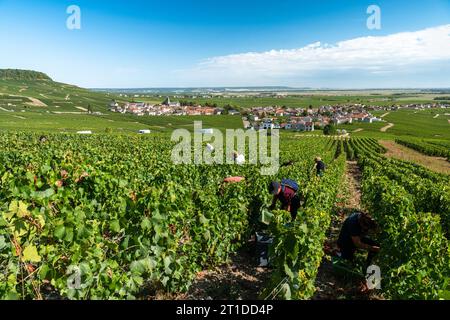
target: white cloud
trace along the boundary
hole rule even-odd
[[[312,79],[317,80],[326,73],[331,75],[348,74],[357,77],[358,73],[365,73],[364,77],[391,76],[406,73],[411,74],[416,67],[422,70],[427,70],[427,67],[437,70],[443,66],[448,67],[450,60],[450,24],[412,32],[404,32],[383,36],[374,36],[362,37],[339,42],[333,45],[317,42],[298,49],[286,50],[273,50],[265,52],[253,52],[209,58],[199,63],[190,73],[194,73],[196,78],[212,82],[217,84],[221,81],[229,84],[266,84],[278,82],[294,82],[300,79]]]

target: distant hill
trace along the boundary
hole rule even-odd
[[[41,80],[52,81],[52,80],[49,76],[44,73],[40,72],[27,70],[11,69],[0,69],[0,80]]]
[[[85,113],[90,106],[94,111],[106,112],[112,99],[117,99],[120,103],[120,98],[111,93],[96,92],[68,84],[53,81],[49,76],[44,73],[35,71],[10,69],[0,69],[0,111],[19,111],[28,110],[61,113]]]

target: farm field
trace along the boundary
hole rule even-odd
[[[261,175],[258,166],[246,165],[241,166],[173,165],[169,159],[173,145],[167,134],[156,134],[151,137],[122,135],[79,136],[70,134],[49,134],[46,142],[39,142],[39,135],[31,133],[1,133],[0,138],[0,174],[2,181],[0,192],[0,257],[0,297],[18,299],[68,298],[73,299],[148,299],[146,292],[182,293],[188,290],[199,272],[227,262],[255,230],[265,230],[274,236],[274,243],[270,252],[273,269],[258,298],[309,299],[316,293],[315,281],[320,267],[327,259],[323,246],[327,238],[327,230],[335,216],[338,191],[344,176],[347,159],[356,159],[362,170],[362,206],[372,211],[383,231],[377,235],[382,244],[382,250],[376,261],[383,273],[383,289],[381,293],[384,299],[437,299],[448,294],[449,264],[448,240],[450,209],[449,177],[432,172],[422,167],[383,157],[384,148],[371,138],[340,139],[305,137],[284,137],[281,142],[280,162],[294,161],[294,165],[281,168],[275,177]],[[269,181],[288,176],[299,182],[305,202],[295,221],[291,223],[288,212],[264,210],[271,200],[266,188]],[[316,154],[321,154],[328,166],[326,175],[321,179],[311,177],[309,172]],[[66,285],[75,266],[81,275],[81,287],[75,291]],[[238,175],[246,177],[245,183],[219,187],[223,177]],[[410,277],[419,271],[420,277]]]
[[[307,108],[311,106],[315,108],[325,105],[330,105],[356,103],[371,105],[390,106],[397,103],[425,103],[436,102],[434,98],[442,96],[442,94],[426,94],[418,93],[406,95],[390,93],[391,92],[378,93],[351,91],[316,91],[318,92],[289,93],[281,97],[256,97],[255,94],[235,93],[235,95],[242,95],[242,97],[230,97],[226,95],[216,96],[211,96],[211,98],[179,98],[168,93],[167,95],[173,100],[185,101],[203,105],[207,103],[211,104],[215,104],[220,107],[230,105],[238,109],[247,108],[258,106],[264,107],[267,106],[282,106]],[[162,96],[158,95],[139,95],[139,97],[133,98],[139,101],[155,103],[153,102],[157,101],[161,102]]]
[[[138,130],[145,129],[149,129],[155,132],[163,132],[170,131],[177,128],[184,128],[193,131],[193,121],[202,121],[204,127],[212,127],[221,130],[228,128],[242,128],[242,120],[240,116],[176,116],[154,117],[140,117],[110,113],[101,116],[82,114],[61,114],[42,112],[4,112],[0,111],[0,130],[26,131],[35,132],[76,132],[82,130],[90,130],[95,133],[103,133],[107,130],[111,133],[121,133],[136,134]]]
[[[447,159],[450,146],[449,116],[442,110],[407,110],[374,112],[385,121],[374,123],[356,123],[338,126],[349,133],[347,137],[325,136],[322,131],[300,133],[280,131],[280,163],[292,161],[293,165],[282,167],[275,176],[260,175],[261,165],[174,165],[170,157],[174,144],[169,134],[178,127],[193,132],[193,121],[202,121],[203,128],[234,129],[243,127],[242,116],[134,116],[107,112],[107,105],[116,95],[92,91],[54,82],[38,74],[27,74],[40,79],[0,80],[0,299],[115,299],[202,298],[297,299],[447,299],[450,293],[450,253],[448,245],[450,230],[450,167]],[[375,261],[382,271],[382,289],[366,294],[354,293],[354,288],[364,275],[359,254],[354,269],[359,274],[346,282],[335,272],[333,250],[338,231],[348,214],[360,209],[368,210],[379,223],[380,229],[375,236],[382,248]],[[364,103],[379,101],[392,102],[391,94],[400,99],[416,99],[415,94],[387,93],[383,96],[368,93],[352,96],[322,93],[281,98],[215,98],[206,100],[240,107],[275,104],[274,99],[290,106],[304,107],[353,101]],[[240,254],[254,250],[249,241],[256,231],[270,234],[273,239],[269,252],[271,266],[257,284],[236,283],[231,296],[213,274],[219,269],[225,270],[222,279],[241,272],[234,267],[236,256],[248,274],[256,268],[253,256]],[[268,182],[289,177],[299,182],[303,204],[295,221],[291,221],[289,212],[267,209],[271,199],[267,190]],[[327,165],[326,175],[320,179],[311,174],[314,158],[320,155]],[[245,182],[223,186],[220,181],[229,176],[245,176]],[[202,293],[202,277],[211,273],[208,293]],[[80,277],[80,287],[74,289],[69,284],[75,271]],[[88,104],[103,115],[86,114]],[[74,133],[81,130],[93,131],[93,135],[81,136]],[[152,135],[137,135],[141,129],[151,129]],[[43,133],[48,141],[39,141]]]
[[[380,144],[387,149],[385,156],[394,158],[422,165],[432,170],[437,172],[449,174],[450,172],[450,163],[447,158],[439,157],[428,156],[419,152],[399,144],[393,141],[380,140]]]
[[[337,128],[346,130],[356,137],[360,137],[365,136],[379,139],[392,140],[398,137],[412,138],[429,139],[440,141],[450,141],[450,125],[448,121],[450,117],[445,109],[428,109],[420,111],[409,109],[403,109],[396,111],[392,111],[382,118],[385,122],[367,123],[356,123],[340,125]],[[380,129],[386,126],[390,123],[395,124],[383,133]],[[388,112],[383,111],[373,112],[375,116],[380,116]],[[435,119],[436,114],[441,115]],[[357,132],[354,131],[354,130],[363,129]]]

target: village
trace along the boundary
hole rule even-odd
[[[189,105],[183,105],[179,102],[172,102],[168,96],[162,104],[154,104],[142,102],[136,102],[126,103],[121,107],[116,101],[112,101],[109,106],[109,111],[121,113],[123,114],[128,113],[138,116],[145,116],[143,115],[153,116],[201,116],[220,115],[225,114],[225,109],[216,107],[204,106],[199,105],[195,106]],[[226,110],[227,115],[238,115],[241,113],[236,110]]]
[[[428,104],[411,104],[387,106],[368,106],[361,104],[332,105],[321,106],[317,108],[310,107],[306,108],[297,108],[272,106],[245,108],[240,111],[232,109],[198,105],[182,105],[179,101],[174,102],[168,97],[160,104],[154,104],[142,102],[134,102],[126,103],[121,106],[114,100],[109,106],[109,111],[125,114],[132,114],[138,116],[206,116],[222,115],[226,114],[231,115],[242,115],[243,123],[245,129],[263,130],[280,129],[299,131],[313,131],[321,129],[330,124],[334,125],[351,124],[356,122],[365,123],[372,123],[384,121],[381,117],[376,117],[370,112],[375,111],[393,111],[405,108],[420,110],[435,108],[450,108],[450,105],[438,103]]]

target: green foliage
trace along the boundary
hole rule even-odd
[[[337,129],[336,126],[332,125],[333,124],[329,124],[324,127],[323,132],[326,135],[335,135],[337,133]]]
[[[438,299],[444,297],[450,280],[450,253],[448,243],[450,207],[449,177],[431,172],[425,168],[409,163],[397,160],[385,158],[378,153],[379,149],[373,143],[363,139],[351,139],[349,143],[353,146],[363,172],[363,202],[380,225],[381,233],[381,251],[375,263],[380,266],[382,274],[382,288],[385,296],[394,299]]]
[[[399,139],[394,140],[400,144],[418,151],[427,155],[433,156],[444,157],[450,160],[450,148],[446,147],[440,145],[427,142],[423,140],[413,139],[408,139],[403,138]]]
[[[41,72],[31,71],[27,70],[9,69],[0,69],[0,80],[45,80],[52,81],[52,79],[47,75]]]
[[[295,221],[291,221],[290,213],[283,211],[276,211],[269,224],[269,228],[274,236],[274,242],[270,249],[270,260],[274,267],[271,282],[263,294],[264,297],[274,293],[277,298],[290,299],[308,299],[315,293],[315,280],[323,255],[323,244],[326,238],[326,233],[331,221],[330,213],[335,201],[339,185],[344,173],[345,163],[345,157],[342,156],[331,162],[326,174],[320,179],[313,179],[303,191],[306,202],[304,208],[299,213]],[[280,283],[284,283],[284,290],[276,290]]]
[[[314,155],[319,152],[329,164],[336,150],[328,150],[326,140],[310,138],[302,140],[288,139],[282,143],[281,161],[294,160],[294,166],[282,168],[276,177],[261,176],[258,166],[210,165],[173,165],[170,160],[173,145],[168,136],[83,136],[64,134],[48,134],[46,143],[39,142],[39,135],[22,133],[0,135],[0,298],[47,298],[51,295],[72,299],[131,299],[139,297],[144,287],[174,292],[187,291],[198,271],[223,263],[243,244],[256,225],[255,218],[270,199],[266,186],[270,180],[292,177],[299,181],[308,200],[308,211],[301,215],[300,233],[294,237],[304,242],[299,247],[298,264],[291,268],[306,272],[301,286],[309,289],[304,294],[292,287],[292,297],[305,297],[312,293],[312,286],[322,254],[324,231],[329,223],[328,204],[333,202],[334,185],[325,193],[319,191],[320,181],[309,181],[306,168],[312,167]],[[245,176],[247,182],[220,187],[220,183],[225,176]],[[73,289],[68,285],[73,279],[75,270],[79,270],[81,287]],[[330,168],[330,179],[334,178],[340,173]],[[343,164],[342,157],[332,168],[340,168]],[[331,183],[325,175],[323,182],[327,186]]]

